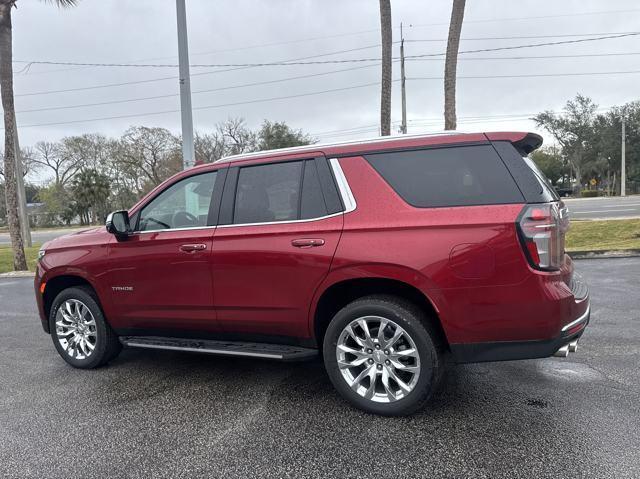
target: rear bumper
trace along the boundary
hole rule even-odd
[[[563,346],[581,337],[590,319],[590,307],[587,307],[586,312],[570,324],[571,328],[561,332],[557,337],[548,340],[532,341],[514,341],[456,344],[450,345],[455,363],[469,363],[529,359],[543,358],[551,356]]]
[[[550,339],[525,341],[508,341],[450,344],[454,362],[459,363],[467,363],[499,361],[543,358],[551,356],[559,349],[565,345],[580,338],[584,332],[590,320],[591,310],[588,288],[577,273],[572,280],[571,287],[574,298],[571,317],[562,319],[559,333]]]

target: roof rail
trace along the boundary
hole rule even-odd
[[[374,143],[382,143],[390,141],[396,141],[406,139],[413,139],[437,136],[460,135],[469,134],[462,132],[449,130],[443,131],[410,135],[383,136],[371,137],[353,141],[345,141],[329,143],[319,143],[293,147],[269,150],[263,150],[255,152],[233,155],[222,158],[215,163],[225,162],[242,159],[249,159],[266,155],[264,154],[277,155],[318,150],[323,148]]]

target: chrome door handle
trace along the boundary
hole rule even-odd
[[[184,244],[179,247],[180,251],[187,252],[191,252],[202,251],[206,249],[206,245],[204,244]]]
[[[325,239],[302,238],[304,239],[296,239],[292,240],[292,246],[300,248],[308,248],[321,246],[325,244]]]

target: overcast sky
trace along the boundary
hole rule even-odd
[[[362,86],[379,81],[379,66],[372,62],[287,66],[270,66],[239,69],[191,68],[195,130],[206,131],[227,117],[243,117],[250,127],[256,127],[265,119],[283,121],[312,134],[322,142],[378,135],[379,85]],[[191,64],[228,64],[284,61],[322,55],[314,60],[344,60],[380,57],[379,9],[377,0],[187,0],[188,29]],[[88,132],[118,135],[131,125],[161,126],[180,132],[177,68],[89,67],[31,65],[15,62],[16,109],[22,146]],[[177,63],[175,4],[173,0],[81,0],[76,8],[61,10],[39,0],[19,0],[13,15],[15,60],[108,63]],[[635,1],[467,0],[460,51],[590,38],[640,30],[640,5]],[[602,108],[638,99],[640,73],[578,76],[499,78],[459,78],[457,96],[459,127],[462,131],[527,130],[536,129],[527,116],[545,109],[559,109],[578,92],[591,96]],[[640,55],[622,55],[517,59],[513,57],[640,53],[640,36],[461,55],[458,76],[516,75],[640,71]],[[400,39],[399,22],[405,24],[406,55],[441,53],[445,51],[451,0],[391,0],[395,42]],[[443,56],[406,63],[409,133],[439,130],[443,128]],[[393,85],[392,121],[395,133],[401,116],[399,81]],[[229,89],[241,85],[344,70],[348,71]],[[58,108],[106,102],[118,103],[62,109]],[[305,94],[350,87],[357,88],[312,95]],[[307,96],[269,101],[258,100],[297,95]],[[396,62],[392,76],[398,80],[401,70]],[[394,56],[399,55],[399,45],[394,43]],[[159,96],[163,98],[123,101]],[[129,82],[140,83],[102,87]],[[58,90],[74,91],[40,94]],[[219,105],[256,101],[228,106]]]

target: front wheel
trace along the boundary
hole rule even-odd
[[[107,323],[99,305],[92,290],[84,287],[73,287],[64,290],[58,294],[52,305],[49,318],[51,335],[57,351],[66,362],[77,368],[87,369],[99,367],[117,356],[121,349],[121,345],[116,335]]]
[[[337,313],[331,322],[325,335],[323,349],[325,365],[331,381],[343,397],[358,408],[377,414],[396,416],[410,414],[424,405],[437,387],[442,371],[442,357],[436,334],[423,311],[411,303],[393,296],[369,296],[350,303]]]

